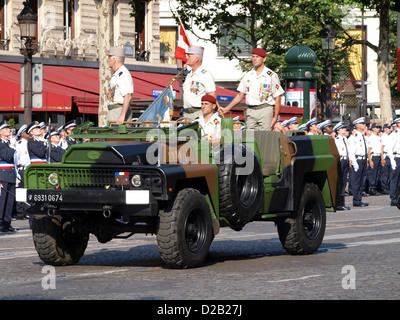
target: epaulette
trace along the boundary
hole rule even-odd
[[[205,69],[204,69],[200,72],[204,74],[208,71]]]
[[[118,74],[120,76],[124,73],[122,71]]]
[[[267,71],[267,74],[270,76],[272,76],[273,72],[271,71]]]

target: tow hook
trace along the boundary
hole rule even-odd
[[[103,205],[103,215],[106,219],[110,218],[111,214],[111,211],[112,207],[110,206],[105,205],[104,207]]]
[[[54,216],[56,211],[56,206],[50,205],[48,205],[47,210],[47,215],[50,217]]]

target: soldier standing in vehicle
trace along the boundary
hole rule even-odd
[[[15,150],[10,145],[11,129],[5,120],[0,123],[0,198],[0,232],[6,232],[8,233],[17,231],[11,225],[11,217],[15,198],[14,194],[15,194],[16,177],[14,161]]]
[[[246,123],[248,129],[272,131],[279,115],[281,103],[281,96],[285,93],[280,84],[278,75],[264,65],[266,60],[266,51],[260,48],[256,48],[252,50],[252,63],[254,67],[251,71],[247,72],[242,79],[237,89],[239,92],[232,101],[225,108],[221,108],[221,113],[227,113],[238,104],[246,97]]]
[[[335,139],[335,143],[339,153],[343,182],[343,186],[340,195],[345,196],[346,185],[348,179],[347,179],[349,171],[349,160],[348,147],[348,143],[346,135],[347,130],[343,123],[339,122],[334,126],[333,130],[337,135]],[[340,206],[342,207],[337,207],[337,210],[348,210],[351,208],[344,206]]]
[[[191,46],[186,53],[187,57],[187,64],[191,69],[187,75],[183,85],[183,102],[184,112],[183,116],[192,120],[195,119],[201,115],[201,97],[207,94],[216,97],[216,89],[214,77],[202,64],[203,60],[204,48],[199,46]]]
[[[124,48],[116,47],[111,47],[108,56],[108,65],[113,70],[113,74],[107,90],[107,107],[108,105],[107,121],[115,121],[119,125],[123,124],[124,121],[129,121],[132,117],[132,113],[130,105],[133,94],[133,81],[130,73],[124,64],[125,56],[125,52]]]
[[[365,118],[361,117],[352,122],[354,123],[357,132],[348,139],[349,157],[351,164],[351,168],[350,168],[352,179],[353,206],[357,207],[361,207],[368,206],[368,203],[362,202],[362,197],[361,190],[362,180],[366,169],[367,163],[367,157],[368,157],[366,140],[364,134],[366,129]]]

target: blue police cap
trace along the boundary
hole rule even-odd
[[[327,127],[332,126],[331,121],[329,120],[327,120],[323,122],[318,125],[319,130],[322,130]]]
[[[365,117],[361,117],[353,121],[353,123],[354,125],[359,124],[365,124]]]
[[[316,117],[311,119],[306,123],[307,129],[312,125],[317,124],[317,119]]]
[[[344,124],[341,122],[338,123],[334,126],[333,131],[336,132],[340,129],[343,128],[345,128]]]

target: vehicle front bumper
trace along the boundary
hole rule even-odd
[[[74,190],[42,189],[36,189],[16,188],[16,202],[25,202],[29,204],[37,204],[47,206],[51,205],[59,210],[78,210],[103,211],[110,208],[117,211],[129,211],[134,214],[140,212],[140,215],[157,215],[157,202],[149,190]]]

